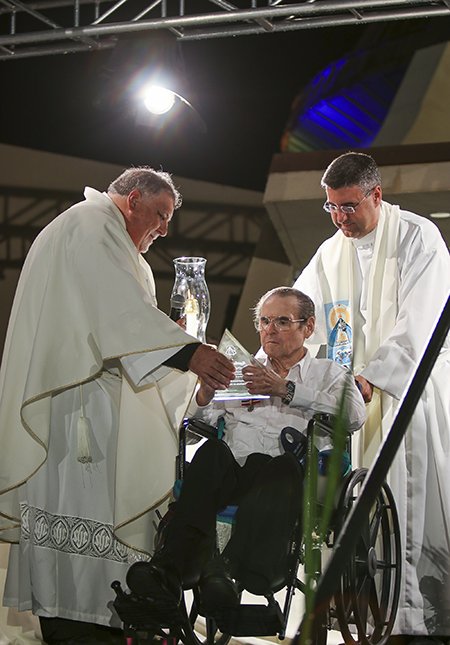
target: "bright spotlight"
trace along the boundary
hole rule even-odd
[[[102,87],[94,103],[99,109],[110,110],[134,119],[135,125],[159,129],[179,127],[192,127],[200,133],[206,133],[206,125],[201,117],[190,101],[191,95],[180,44],[175,34],[165,31],[155,31],[150,34],[131,34],[118,40],[108,61],[100,68],[103,79]]]
[[[159,86],[152,86],[145,92],[144,103],[147,110],[154,114],[163,114],[169,111],[175,103],[175,96],[174,92]]]

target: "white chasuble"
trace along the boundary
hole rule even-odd
[[[331,347],[329,311],[337,310],[345,303],[352,342],[354,374],[360,374],[374,385],[373,401],[367,406],[368,419],[353,458],[354,465],[370,466],[384,437],[389,432],[399,407],[450,292],[450,259],[448,250],[437,228],[429,220],[382,202],[368,278],[366,322],[354,314],[361,294],[355,288],[353,263],[357,260],[352,241],[338,232],[321,246],[294,286],[309,295],[316,305],[317,319],[316,331],[310,341],[336,352],[336,347]],[[450,500],[448,481],[450,465],[450,354],[448,339],[419,402],[411,423],[389,472],[388,479],[394,494],[400,518],[403,554],[401,598],[394,633],[417,635],[450,635],[449,591],[450,569]]]
[[[41,615],[114,625],[114,619],[108,604],[115,596],[109,585],[115,578],[123,582],[131,561],[150,557],[155,530],[153,510],[163,503],[173,484],[178,446],[177,431],[187,409],[197,379],[194,374],[170,369],[161,364],[185,345],[195,341],[156,307],[154,279],[149,266],[140,256],[126,230],[123,216],[108,195],[86,188],[86,201],[69,208],[42,231],[29,251],[17,289],[10,320],[0,376],[0,538],[20,544],[12,549],[4,602]],[[87,422],[92,462],[84,465],[78,461],[78,420],[83,415]]]

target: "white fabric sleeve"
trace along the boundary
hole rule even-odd
[[[142,386],[158,380],[172,371],[174,369],[162,364],[180,350],[180,347],[174,347],[143,353],[120,357],[120,362],[135,386]]]
[[[346,393],[346,402],[345,409],[347,416],[349,427],[349,431],[352,433],[361,428],[366,420],[365,403],[351,376],[343,372],[343,374],[337,374],[335,378],[328,386],[325,390],[316,390],[307,386],[302,383],[296,383],[295,391],[293,399],[290,404],[290,407],[298,407],[312,416],[318,413],[335,415],[340,408],[341,400],[345,390],[345,382],[348,378],[348,385]]]
[[[187,416],[199,419],[210,425],[216,425],[220,416],[223,416],[224,410],[225,410],[223,402],[216,402],[213,400],[205,406],[199,406],[196,401],[196,396],[194,395],[191,401],[187,412]]]
[[[423,230],[416,233],[412,240],[408,239],[412,234],[404,236],[399,251],[400,270],[398,296],[398,312],[394,329],[374,354],[370,362],[360,374],[377,388],[400,400],[412,378],[429,339],[450,291],[450,263],[448,251],[442,242],[433,248],[427,248],[427,232]]]

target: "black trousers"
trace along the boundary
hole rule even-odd
[[[301,517],[303,485],[303,474],[301,464],[289,453],[273,458],[267,455],[256,453],[249,456],[242,467],[238,464],[228,446],[221,440],[208,440],[197,451],[188,469],[168,532],[165,547],[179,568],[185,587],[194,586],[199,580],[202,570],[214,551],[217,512],[229,505],[238,505],[233,534],[223,553],[230,562],[235,576],[249,592],[263,594],[280,588],[285,584],[286,563],[294,527]]]
[[[71,643],[82,645],[126,645],[126,640],[122,630],[92,623],[59,618],[49,618],[39,617],[43,641],[48,645],[71,645]]]

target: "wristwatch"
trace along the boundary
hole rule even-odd
[[[294,396],[295,390],[295,383],[292,381],[288,381],[286,387],[286,396],[282,399],[282,403],[286,405],[289,405],[292,400]]]

